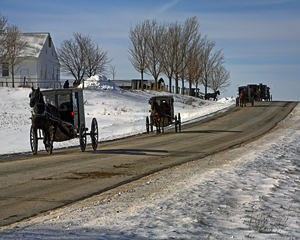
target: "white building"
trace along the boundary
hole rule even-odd
[[[24,39],[27,43],[25,48],[21,57],[25,57],[25,60],[15,67],[16,70],[14,80],[16,86],[25,85],[38,87],[52,87],[55,83],[55,87],[59,87],[60,79],[60,66],[59,61],[57,57],[55,49],[50,33],[22,33]],[[12,79],[11,74],[8,70],[8,64],[2,63],[0,67],[1,72],[0,77],[0,87],[12,86]]]

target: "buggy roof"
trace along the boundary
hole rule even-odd
[[[80,88],[68,88],[64,89],[58,89],[44,90],[40,91],[45,95],[54,95],[65,94],[69,94],[73,92],[82,92],[82,89]]]
[[[169,99],[173,99],[173,96],[171,95],[163,95],[161,96],[154,96],[149,99],[153,99],[162,100]]]

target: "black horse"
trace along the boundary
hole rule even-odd
[[[54,120],[56,119],[54,118],[59,119],[59,113],[58,109],[54,106],[46,104],[44,101],[42,93],[39,87],[35,90],[32,86],[32,91],[29,95],[30,101],[30,105],[33,109],[32,114],[32,127],[36,137],[37,135],[37,129],[41,129],[43,131],[44,139],[43,143],[44,143],[47,152],[51,155],[53,147],[53,142],[55,138],[56,128],[57,130],[58,122]],[[52,132],[52,139],[51,136],[51,130]]]
[[[153,100],[151,103],[151,110],[152,110],[151,114],[151,118],[155,127],[156,127],[157,132],[155,133],[164,133],[164,127],[168,125],[168,117],[164,114],[164,110],[162,106],[158,106],[160,105],[155,101],[157,100]]]
[[[213,98],[215,102],[217,98],[217,95],[221,95],[220,94],[219,90],[218,90],[213,93],[209,93],[205,94],[205,100],[210,100],[208,99]]]

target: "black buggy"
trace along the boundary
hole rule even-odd
[[[175,132],[181,131],[181,120],[180,113],[178,113],[178,118],[174,113],[174,101],[173,96],[167,95],[169,96],[154,96],[150,98],[149,103],[151,105],[151,109],[150,111],[151,113],[149,117],[147,115],[146,120],[146,129],[147,133],[152,132],[153,132],[153,126],[155,126],[157,131],[157,133],[164,132],[164,127],[166,127],[173,124],[175,125]]]
[[[86,136],[90,134],[93,150],[97,150],[98,140],[98,126],[96,118],[92,118],[91,129],[89,134],[85,124],[84,106],[83,95],[83,90],[78,88],[73,88],[71,89],[60,89],[39,91],[43,99],[40,100],[33,109],[32,114],[32,125],[30,131],[30,143],[33,154],[37,154],[38,148],[38,140],[44,140],[46,151],[51,155],[54,141],[59,142],[77,138],[79,138],[81,151],[85,152],[86,146]],[[39,129],[34,126],[35,120],[38,118],[50,122],[50,126],[43,130]],[[48,111],[47,110],[49,106],[55,107],[58,111],[59,117],[55,116]],[[48,128],[51,139],[46,145],[45,135]],[[33,111],[40,108],[45,109],[42,111],[37,110]],[[53,135],[54,127],[57,129]],[[37,91],[33,87],[33,91]]]
[[[236,106],[246,106],[246,103],[251,103],[252,106],[254,106],[254,102],[255,98],[254,93],[254,89],[252,85],[247,85],[249,86],[244,86],[238,87],[238,97],[236,99]]]
[[[246,86],[242,86],[238,87],[238,95],[236,99],[236,106],[246,106],[246,103],[251,103],[253,107],[254,106],[254,102],[263,101],[261,100],[268,101],[272,101],[272,96],[270,93],[270,87],[267,87],[267,85],[263,85],[262,83],[258,84],[250,84]]]

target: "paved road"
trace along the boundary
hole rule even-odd
[[[92,151],[91,146],[87,146],[87,151],[83,153],[78,148],[59,150],[54,150],[53,154],[41,153],[34,156],[30,154],[25,156],[4,157],[0,158],[0,226],[7,225],[48,210],[54,209],[105,191],[166,168],[193,160],[200,159],[210,154],[236,146],[243,142],[253,139],[267,132],[288,115],[298,102],[260,102],[253,107],[249,106],[245,108],[235,107],[228,111],[195,123],[182,126],[182,133],[175,133],[174,129],[169,130],[162,134],[146,134],[110,142],[100,143],[96,152]]]

